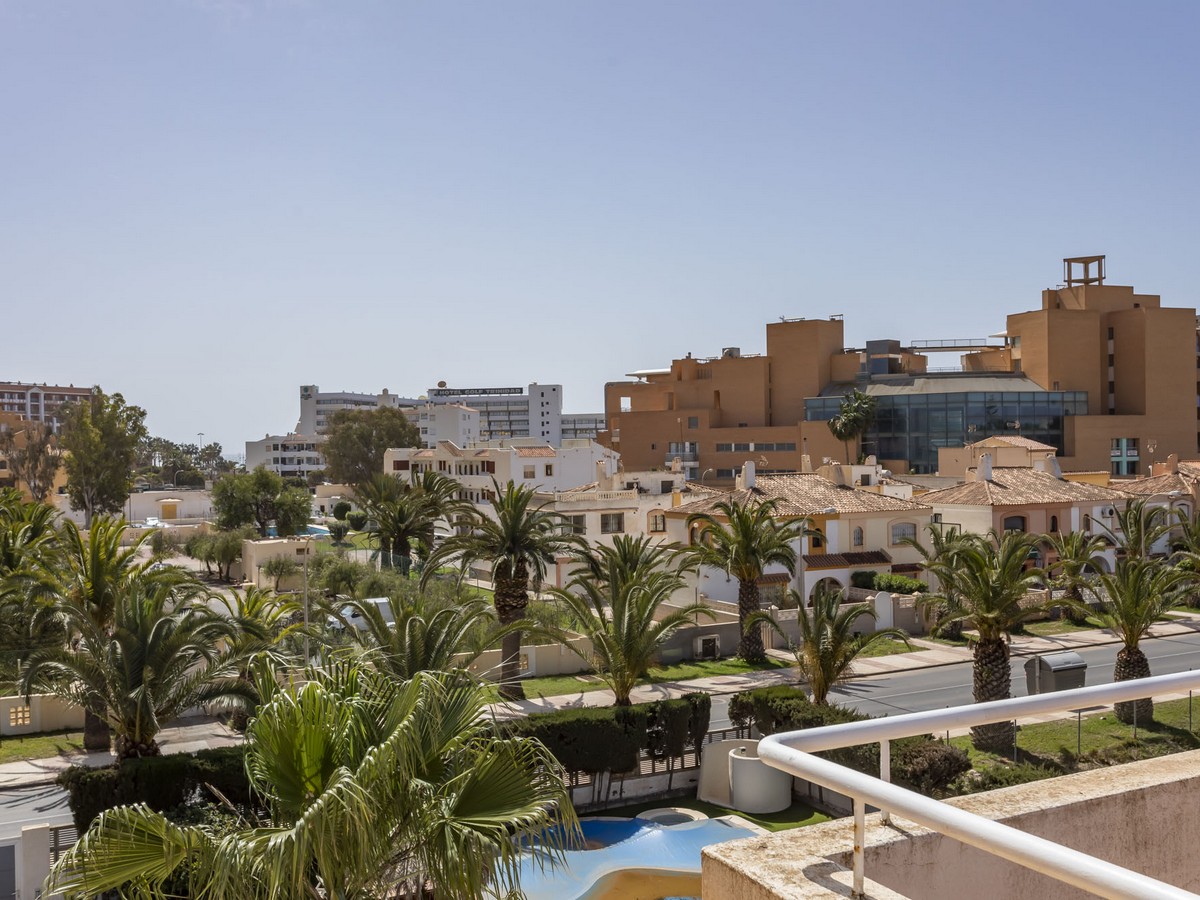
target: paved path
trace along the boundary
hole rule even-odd
[[[631,697],[636,703],[678,697],[686,693],[700,691],[716,695],[725,695],[759,687],[796,683],[795,672],[789,668],[642,686],[635,689]],[[918,637],[911,641],[919,649],[912,652],[864,659],[855,664],[855,679],[969,663],[972,651],[965,647],[946,645]],[[0,789],[48,783],[71,764],[104,765],[115,760],[111,753],[67,754],[43,759],[0,764]],[[184,724],[165,729],[160,740],[165,752],[193,752],[203,748],[236,745],[243,739],[215,719],[191,719]],[[615,698],[610,690],[597,690],[549,697],[533,697],[523,701],[495,704],[491,709],[499,720],[562,709],[611,705]],[[1110,631],[1088,629],[1050,637],[1023,636],[1012,639],[1012,653],[1015,658],[1119,643]],[[1156,624],[1150,629],[1153,637],[1200,634],[1200,613],[1176,613],[1173,621]],[[1014,664],[1014,679],[1024,677]]]

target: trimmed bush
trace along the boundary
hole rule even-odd
[[[368,518],[366,514],[360,511],[352,511],[347,513],[346,519],[350,524],[351,528],[355,531],[362,531],[366,526]]]
[[[340,522],[346,520],[348,514],[351,512],[352,506],[348,501],[342,500],[336,503],[333,508],[333,517]]]
[[[889,573],[875,573],[873,589],[892,593],[907,594],[921,593],[928,590],[928,586],[922,581],[902,575]]]
[[[866,570],[860,571],[852,572],[850,576],[850,582],[852,587],[869,590],[874,588],[876,575],[875,571]]]

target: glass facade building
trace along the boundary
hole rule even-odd
[[[1018,435],[1056,447],[1060,456],[1066,455],[1064,443],[1065,416],[1088,414],[1087,391],[1073,391],[1009,392],[872,393],[877,402],[874,424],[863,439],[863,451],[884,460],[906,459],[913,474],[933,474],[938,469],[938,448],[957,447],[994,435]],[[842,396],[809,398],[805,400],[805,420],[826,422],[838,413]]]

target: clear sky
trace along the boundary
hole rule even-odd
[[[1163,295],[1165,305],[1196,306],[1200,4],[1017,2],[533,2],[240,2],[236,0],[0,0],[0,379],[102,385],[147,408],[153,432],[186,442],[200,432],[239,453],[245,440],[290,429],[298,416],[298,386],[417,395],[443,379],[453,386],[564,383],[566,411],[600,410],[603,383],[691,352],[705,357],[730,344],[761,352],[767,320],[845,314],[847,341],[983,336],[1003,329],[1005,313],[1036,307],[1068,255],[1108,253],[1109,280]]]

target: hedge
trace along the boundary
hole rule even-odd
[[[873,586],[875,590],[886,591],[893,593],[906,594],[922,593],[928,590],[928,586],[922,581],[899,574],[885,573],[876,573]]]
[[[198,751],[195,755],[179,754],[128,760],[102,768],[73,766],[58,776],[57,783],[66,790],[76,827],[82,833],[101,812],[116,806],[144,804],[161,813],[183,805],[208,784],[235,805],[251,805],[254,800],[244,769],[244,750],[241,746]]]
[[[729,700],[729,715],[732,723],[743,727],[752,723],[762,735],[867,720],[870,716],[835,704],[813,705],[801,689],[789,686],[777,686],[738,693]],[[928,794],[943,790],[956,778],[971,768],[968,755],[964,751],[929,736],[916,736],[891,741],[893,779]],[[879,744],[872,743],[822,752],[817,755],[872,775],[879,774]]]
[[[628,706],[569,709],[510,721],[503,726],[507,735],[536,738],[541,741],[568,772],[628,772],[636,769],[640,752],[645,751],[664,756],[681,756],[689,746],[698,747],[707,733],[712,701],[706,694],[689,694],[682,698]]]

